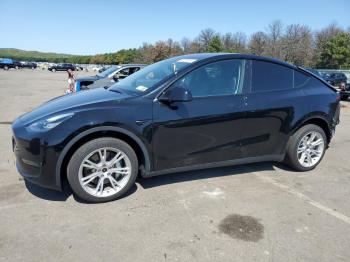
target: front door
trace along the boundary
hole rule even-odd
[[[153,106],[154,121],[152,142],[153,146],[154,162],[155,170],[159,170],[212,163],[239,158],[240,156],[240,147],[241,125],[245,115],[242,107],[243,103],[243,91],[245,87],[246,71],[246,60],[233,59],[210,63],[200,67],[189,73],[175,83],[173,87],[180,83],[192,92],[193,100],[188,102],[178,102],[167,105],[155,100]]]

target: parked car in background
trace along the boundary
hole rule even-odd
[[[347,80],[347,78],[344,73],[323,73],[323,77],[327,82],[333,86],[340,88],[342,85],[346,84]]]
[[[22,63],[18,62],[20,61],[13,60],[13,68],[18,69],[19,69],[23,68]]]
[[[0,68],[3,68],[4,70],[8,70],[12,68],[18,69],[22,68],[22,64],[21,63],[17,61],[12,59],[2,58],[0,60]]]
[[[37,64],[34,62],[30,62],[24,61],[22,62],[21,63],[22,67],[25,68],[35,69],[37,68]]]
[[[122,79],[132,74],[145,67],[145,64],[125,64],[121,65],[111,66],[104,71],[93,76],[81,77],[77,78],[76,83],[76,89],[77,91],[96,88],[99,87],[108,87]]]
[[[66,177],[75,195],[89,202],[105,202],[119,198],[127,193],[133,185],[138,175],[146,177],[189,170],[264,161],[283,161],[299,172],[313,169],[320,163],[331,140],[339,120],[340,105],[338,92],[327,83],[303,69],[275,59],[243,54],[197,54],[175,57],[152,64],[107,88],[99,88],[53,99],[14,121],[12,125],[13,133],[12,143],[18,171],[27,180],[45,187],[61,190],[63,181]]]
[[[73,64],[67,63],[61,63],[63,64],[59,64],[48,67],[48,70],[53,72],[60,71],[68,71],[69,69],[73,71],[75,71],[75,66]]]
[[[105,70],[105,67],[101,66],[95,66],[91,69],[95,72],[99,72],[99,73]]]
[[[321,78],[322,78],[322,74],[317,70],[312,68],[304,68],[307,70],[317,76]]]
[[[76,72],[77,71],[81,71],[85,69],[83,67],[78,65],[74,65],[75,67]]]
[[[10,70],[8,69],[13,68],[13,60],[11,59],[4,58],[0,58],[0,68],[4,69],[5,70]]]
[[[340,72],[337,72],[333,73],[323,73],[322,75],[324,80],[330,84],[338,89],[341,95],[341,99],[343,100],[347,100],[350,94],[349,86],[347,84],[347,78],[345,74]]]

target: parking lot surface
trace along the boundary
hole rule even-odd
[[[58,95],[62,95],[67,87],[66,73],[35,70],[0,71],[0,261],[230,261],[349,261],[350,255],[350,103],[342,101],[341,122],[321,164],[313,171],[303,173],[295,172],[280,164],[270,162],[166,175],[147,179],[140,178],[127,196],[117,201],[101,204],[85,204],[75,198],[66,184],[64,192],[54,192],[24,182],[16,171],[11,146],[11,122],[19,115]]]

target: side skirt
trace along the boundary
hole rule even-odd
[[[276,155],[269,155],[254,157],[243,158],[218,162],[201,164],[189,166],[180,167],[167,169],[163,170],[147,172],[143,169],[141,173],[142,176],[146,178],[161,175],[173,173],[183,172],[188,171],[204,169],[220,167],[237,165],[244,164],[260,162],[273,161],[279,162],[283,161],[283,160],[285,156],[284,154],[280,154]]]

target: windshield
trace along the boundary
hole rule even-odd
[[[97,75],[97,76],[102,77],[106,77],[110,74],[117,70],[117,69],[121,67],[119,66],[111,66],[109,67],[105,70],[102,72],[98,74]]]
[[[196,61],[196,59],[184,58],[179,57],[175,57],[169,59],[158,62],[148,66],[141,70],[112,85],[110,89],[118,91],[119,89],[135,93],[143,93],[154,88],[158,84],[172,75],[177,73],[180,69],[184,68],[192,63]]]

